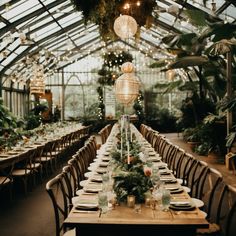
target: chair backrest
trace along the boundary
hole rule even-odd
[[[236,219],[236,188],[232,186],[226,184],[225,182],[221,181],[221,183],[217,185],[217,189],[214,193],[213,198],[209,220],[209,221],[217,224],[220,226],[221,234],[221,235],[228,236],[232,236],[236,235],[236,223],[235,225]]]
[[[181,160],[181,159],[185,152],[183,149],[179,148],[180,147],[176,145],[172,145],[172,147],[170,151],[168,156],[170,156],[167,159],[167,163],[170,170],[171,168],[172,172],[177,178],[176,174],[177,175],[178,168],[178,164]]]
[[[64,176],[64,174],[60,174],[46,183],[46,190],[49,195],[53,205],[54,212],[55,218],[56,232],[56,236],[60,236],[64,231],[63,223],[67,216],[70,208],[69,201],[66,184]]]
[[[202,179],[204,183],[203,184],[201,188],[199,188],[199,197],[204,203],[204,211],[207,212],[208,218],[210,220],[216,221],[217,210],[216,206],[217,208],[219,204],[219,197],[220,191],[222,187],[222,183],[224,186],[222,174],[217,170],[213,168],[208,168],[207,171]]]
[[[78,191],[78,184],[76,175],[75,170],[72,165],[66,165],[68,166],[64,166],[62,172],[64,175],[65,180],[66,184],[67,191],[69,200],[69,205],[70,203],[72,207],[72,199],[76,194],[77,189]]]
[[[227,184],[227,188],[228,202],[228,206],[229,212],[228,212],[224,227],[223,226],[223,231],[225,236],[231,236],[236,235],[236,223],[235,225],[236,219],[236,188],[232,186],[228,185]],[[223,205],[222,206],[223,208]]]
[[[85,179],[84,174],[86,172],[85,167],[85,165],[81,156],[82,155],[76,154],[71,157],[73,158],[68,161],[68,164],[73,164],[73,165],[77,172],[78,179],[81,181]]]
[[[180,165],[179,163],[178,172],[178,177],[182,179],[183,181],[183,185],[187,185],[188,175],[188,174],[191,169],[191,165],[195,164],[193,163],[194,157],[188,153],[184,153],[184,157],[183,155]]]
[[[205,177],[207,174],[209,168],[206,162],[197,160],[199,161],[195,162],[195,166],[193,166],[193,170],[191,171],[189,180],[191,183],[190,182],[191,189],[191,193],[190,191],[191,196],[197,198],[201,199],[202,197],[200,193],[201,193],[201,189],[202,189],[205,182]]]
[[[76,192],[80,187],[79,183],[84,179],[84,173],[82,171],[82,166],[81,168],[80,164],[76,158],[73,158],[68,161],[68,165],[70,165],[73,170],[73,173],[72,173],[73,177],[75,180],[74,184],[76,185],[72,188],[75,192],[76,194]],[[72,172],[72,170],[70,171]]]

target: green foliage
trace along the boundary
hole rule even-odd
[[[224,138],[226,135],[226,126],[224,121],[226,117],[219,115],[219,116],[211,114],[206,117],[202,123],[192,128],[188,128],[183,131],[183,137],[185,141],[197,142],[199,143],[194,149],[195,152],[201,155],[206,155],[210,152],[212,151],[217,152],[223,155],[226,153],[225,142]]]
[[[114,179],[114,191],[116,192],[117,198],[119,202],[125,202],[128,195],[134,195],[137,202],[144,202],[145,198],[145,194],[152,186],[152,184],[149,176],[145,175],[144,170],[144,164],[140,158],[139,153],[141,148],[138,142],[134,141],[130,144],[131,146],[130,159],[131,161],[129,166],[127,163],[127,155],[121,156],[119,151],[114,151],[112,154],[112,158],[115,162],[116,168],[115,168],[113,177]],[[116,137],[119,138],[121,137]]]
[[[116,51],[112,51],[107,53],[103,56],[104,60],[104,66],[110,68],[114,67],[118,67],[122,65],[123,63],[128,62],[132,62],[133,58],[131,54],[130,53],[125,51],[121,51],[120,53],[114,52]]]
[[[182,116],[179,122],[180,123],[181,123],[182,128],[194,127],[198,124],[210,113],[215,113],[215,104],[208,99],[200,99],[198,95],[199,94],[193,93],[192,96],[185,98],[182,102],[182,104],[180,109],[182,112]]]
[[[120,16],[120,14],[124,15],[125,14],[132,15],[136,20],[139,27],[144,26],[149,27],[152,25],[150,24],[152,17],[152,12],[156,4],[156,0],[146,0],[140,1],[141,6],[140,4],[139,8],[136,4],[135,5],[133,0],[131,0],[132,8],[132,13],[124,9],[125,0],[111,0],[107,1],[103,0],[94,0],[96,1],[90,0],[71,0],[77,10],[82,11],[85,21],[86,22],[90,21],[98,25],[99,27],[100,34],[104,41],[106,41],[109,39],[116,39],[117,37],[114,32],[113,27],[115,19]]]
[[[140,95],[138,97],[134,102],[133,108],[138,119],[137,122],[133,123],[137,126],[135,127],[138,127],[144,122],[145,118],[143,103],[143,95],[141,91],[139,91]]]
[[[25,118],[26,126],[25,125],[26,130],[31,130],[36,128],[42,123],[41,121],[41,117],[40,115],[36,115],[32,110]]]
[[[187,15],[187,16],[192,24],[198,27],[202,27],[207,25],[206,20],[206,13],[202,12],[204,11],[197,10],[193,10],[187,9],[188,10],[184,10],[184,14]]]
[[[149,65],[149,68],[158,68],[165,67],[168,63],[168,61],[163,59],[158,61],[157,61]]]
[[[7,147],[9,148],[15,145],[17,141],[17,140],[21,139],[21,129],[22,129],[24,125],[24,121],[20,119],[18,119],[10,112],[8,108],[3,105],[3,101],[4,100],[0,99],[0,146],[3,147]]]

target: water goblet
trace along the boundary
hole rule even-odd
[[[162,194],[162,207],[163,211],[167,211],[169,210],[170,202],[171,198],[170,191],[166,189],[163,189]]]

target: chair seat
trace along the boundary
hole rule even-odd
[[[73,229],[68,231],[63,234],[63,236],[75,236],[76,234],[75,228]]]
[[[12,171],[12,176],[21,176],[28,175],[32,172],[31,171],[30,169],[16,169]]]
[[[4,176],[0,176],[0,185],[3,185],[7,184],[11,182],[11,179]]]
[[[197,229],[197,235],[220,235],[220,229],[219,225],[218,225],[214,223],[210,223],[209,226],[209,228],[203,229]]]

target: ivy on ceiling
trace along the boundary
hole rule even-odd
[[[113,29],[114,22],[116,18],[120,16],[120,14],[125,15],[131,15],[136,20],[139,27],[144,26],[148,29],[151,25],[153,20],[152,13],[153,10],[157,5],[155,0],[144,0],[140,1],[136,0],[108,0],[110,1],[104,0],[71,0],[73,4],[78,11],[82,11],[84,18],[86,25],[89,21],[98,25],[100,34],[104,41],[111,39],[116,39],[117,37]],[[129,3],[130,7],[126,9],[124,5]]]

